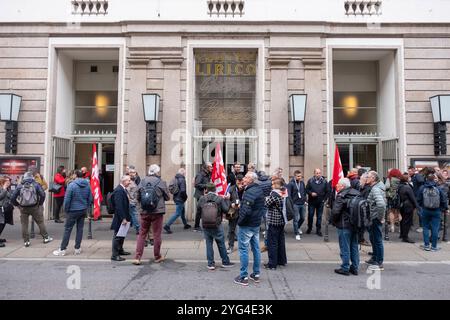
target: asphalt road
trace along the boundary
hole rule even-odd
[[[274,271],[263,270],[260,284],[250,283],[249,287],[242,287],[233,283],[233,279],[239,272],[238,264],[232,269],[219,269],[208,271],[205,263],[177,260],[168,260],[161,264],[151,264],[147,262],[140,266],[133,266],[130,262],[114,263],[104,260],[85,261],[80,260],[62,261],[55,259],[1,259],[0,264],[0,299],[116,299],[120,300],[141,299],[162,299],[166,300],[179,299],[227,299],[231,300],[258,299],[302,300],[333,299],[450,299],[450,264],[442,262],[428,263],[385,263],[385,270],[380,274],[367,274],[365,265],[361,266],[360,275],[347,277],[334,274],[335,263],[292,263],[285,267]],[[372,288],[368,289],[368,282]]]

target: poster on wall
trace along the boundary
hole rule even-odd
[[[9,157],[0,157],[0,174],[1,176],[5,175],[11,178],[12,185],[16,185],[25,172],[27,172],[29,167],[33,165],[39,168],[40,164],[39,162],[39,158],[31,158]]]
[[[411,159],[411,165],[415,167],[418,172],[419,170],[419,172],[426,167],[436,168],[438,167],[443,170],[444,169],[450,170],[450,158],[440,158],[438,159]]]

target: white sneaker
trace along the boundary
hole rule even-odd
[[[298,241],[302,240],[301,239],[301,236],[300,235],[296,235],[295,239]]]
[[[423,228],[419,227],[421,228],[416,229],[416,232],[421,233],[423,232]]]
[[[303,233],[300,229],[298,230],[300,235],[303,235]]]
[[[53,255],[58,256],[65,256],[65,250],[61,250],[60,248],[57,250],[53,251]]]
[[[46,244],[54,240],[52,239],[54,238],[52,238],[48,236],[48,237],[43,239],[43,243]]]
[[[395,231],[395,226],[392,225],[390,228],[390,233],[394,233]]]
[[[82,251],[81,248],[79,249],[75,249],[74,254],[75,255],[80,255]]]

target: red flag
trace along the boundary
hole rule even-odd
[[[218,143],[217,143],[215,151],[215,160],[213,165],[212,176],[212,180],[216,187],[216,191],[219,195],[224,196],[227,188],[227,182],[225,173],[223,160],[221,152],[220,144]]]
[[[344,178],[343,169],[339,153],[338,147],[336,144],[334,160],[334,165],[332,177],[332,188],[335,188],[341,178]]]
[[[101,212],[101,203],[102,199],[100,187],[99,176],[98,162],[97,155],[96,144],[93,144],[92,170],[90,182],[91,187],[91,191],[94,199],[94,220],[97,220],[99,216],[100,218]]]

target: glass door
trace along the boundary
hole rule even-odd
[[[367,170],[377,170],[378,149],[377,144],[346,143],[337,143],[339,151],[344,174],[346,176],[349,170],[357,166],[361,166]]]

